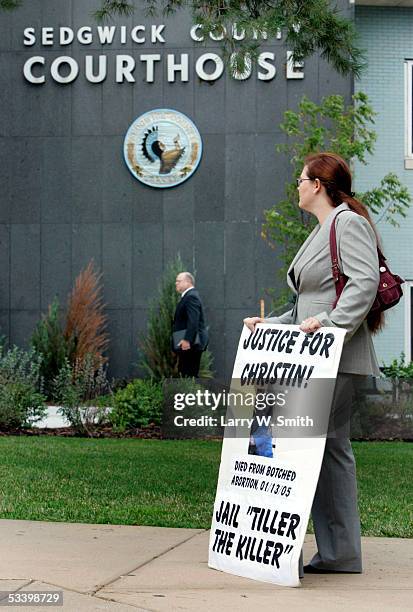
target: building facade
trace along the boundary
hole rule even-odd
[[[275,148],[285,138],[279,127],[286,109],[295,109],[303,94],[316,101],[329,94],[343,94],[349,102],[354,85],[351,78],[338,75],[331,66],[316,56],[307,59],[302,67],[289,65],[283,36],[263,43],[266,64],[246,78],[234,79],[216,58],[223,56],[217,40],[200,41],[190,15],[182,11],[167,19],[145,17],[137,4],[134,16],[113,20],[113,39],[102,40],[92,14],[99,3],[95,0],[26,0],[18,11],[0,14],[1,77],[0,146],[2,195],[0,205],[0,329],[15,344],[26,346],[35,326],[56,294],[63,305],[77,275],[92,258],[103,273],[104,298],[109,318],[111,375],[132,376],[136,371],[138,337],[145,332],[148,307],[167,263],[180,253],[187,269],[195,272],[199,289],[205,303],[217,373],[230,374],[243,317],[259,312],[259,300],[277,284],[278,254],[261,239],[262,212],[281,199],[290,171],[289,163]],[[367,48],[369,67],[356,87],[368,93],[377,112],[378,143],[374,159],[366,168],[356,167],[357,189],[367,188],[392,169],[409,185],[411,173],[405,162],[405,72],[410,53],[411,9],[367,7],[342,0],[339,5],[346,16],[355,16],[363,47]],[[202,159],[196,172],[178,187],[163,189],[146,186],[131,175],[123,158],[123,142],[128,128],[139,115],[157,108],[177,110],[187,116],[199,130],[203,145]],[[399,229],[379,225],[394,270],[412,279],[409,260],[402,251],[409,246],[411,214]],[[377,342],[380,358],[387,361],[399,354],[406,344],[406,301],[389,315],[389,327]]]
[[[367,94],[377,115],[374,128],[377,134],[375,152],[366,165],[357,164],[355,173],[357,190],[363,191],[378,185],[383,177],[390,172],[395,173],[408,188],[413,198],[413,157],[412,140],[413,112],[412,101],[413,81],[412,77],[413,63],[413,1],[398,2],[366,0],[355,4],[355,21],[362,48],[366,51],[367,66],[359,80],[355,82],[355,89]],[[399,217],[399,227],[395,227],[378,218],[378,228],[391,269],[405,279],[404,296],[400,304],[386,314],[386,328],[375,338],[375,345],[381,364],[388,364],[404,352],[407,361],[412,361],[413,253],[412,248],[413,226],[413,209],[411,208],[404,219]]]

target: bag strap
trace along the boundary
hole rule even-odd
[[[332,274],[335,282],[337,282],[339,278],[341,273],[338,262],[337,240],[336,233],[336,220],[339,215],[344,212],[348,212],[348,209],[344,209],[346,210],[339,211],[335,216],[331,224],[330,229],[329,241],[330,243],[330,252],[332,267]]]
[[[341,273],[338,263],[337,241],[336,234],[336,229],[335,225],[337,217],[344,212],[349,212],[349,208],[344,210],[340,211],[335,215],[330,228],[330,250],[332,266],[332,274],[336,283]],[[380,267],[386,260],[386,258],[378,245],[377,244],[377,249]]]
[[[377,246],[377,250],[379,259],[379,266],[380,264],[380,267],[383,262],[383,265],[386,260],[386,258],[382,252],[379,246]]]

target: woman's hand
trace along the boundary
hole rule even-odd
[[[314,317],[310,317],[304,320],[303,320],[300,326],[300,328],[303,332],[310,333],[315,331],[321,327],[323,327],[322,326],[318,319]]]
[[[254,333],[256,324],[264,322],[264,319],[263,319],[259,317],[248,317],[243,320],[243,322],[248,328],[252,333],[253,331]]]

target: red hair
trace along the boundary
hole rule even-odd
[[[355,194],[351,190],[352,179],[349,167],[345,160],[335,153],[329,152],[323,152],[310,155],[305,158],[305,165],[308,178],[313,180],[318,179],[325,188],[333,206],[336,207],[344,202],[348,204],[351,210],[363,217],[369,222],[376,236],[377,242],[379,245],[379,237],[377,231],[366,206],[359,200],[355,198]],[[384,314],[380,312],[373,314],[369,313],[367,320],[369,329],[373,332],[379,331],[384,326]]]

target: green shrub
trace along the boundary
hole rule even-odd
[[[108,402],[97,399],[104,395],[111,394],[111,389],[107,377],[107,369],[102,364],[96,372],[94,355],[88,354],[83,361],[79,360],[72,366],[67,358],[54,381],[54,395],[60,404],[59,412],[66,418],[77,433],[92,436],[96,429],[108,420],[107,408]]]
[[[42,386],[40,373],[41,363],[41,357],[32,350],[28,351],[14,347],[6,351],[0,344],[0,428],[5,429],[26,427],[43,418],[46,414],[45,399],[42,393]]]
[[[163,384],[163,393],[164,399],[161,434],[163,439],[202,439],[210,437],[221,437],[225,434],[221,420],[227,413],[227,402],[223,392],[228,390],[217,381],[205,380],[201,383],[199,379],[189,378],[176,378],[174,379],[164,379]],[[211,399],[206,402],[208,392],[210,396],[220,394],[220,402],[212,404]],[[183,419],[191,419],[196,421],[189,425],[183,424]],[[189,395],[193,396],[189,401]],[[176,421],[178,414],[180,419]],[[227,391],[234,391],[232,388]],[[206,420],[202,420],[204,416]]]
[[[104,408],[113,407],[114,397],[113,393],[109,394],[102,395],[88,400],[84,401],[84,406],[99,407]]]
[[[402,352],[399,360],[395,359],[388,366],[384,365],[382,369],[384,376],[390,379],[392,384],[392,399],[393,403],[398,403],[403,394],[411,396],[413,391],[413,362],[406,363],[405,358],[405,354]]]
[[[47,315],[43,315],[42,319],[37,325],[31,339],[31,344],[35,351],[42,357],[41,372],[44,382],[44,392],[49,399],[52,399],[53,381],[62,367],[66,359],[70,357],[71,348],[70,343],[66,340],[61,326],[59,314],[59,302],[56,296],[49,307]]]
[[[38,354],[42,355],[42,368],[41,373],[43,377],[45,393],[49,399],[53,399],[54,381],[64,364],[66,360],[75,366],[76,362],[83,362],[90,355],[94,356],[94,369],[96,373],[100,365],[107,361],[104,355],[109,340],[105,330],[107,322],[102,299],[101,275],[95,271],[92,259],[85,269],[81,270],[75,280],[74,286],[68,299],[66,316],[61,318],[59,314],[59,299],[55,297],[46,314],[37,325],[31,340],[31,344]]]
[[[113,409],[110,415],[110,419],[113,425],[117,430],[122,431],[129,428],[140,427],[147,427],[152,423],[159,425],[161,421],[163,401],[162,384],[149,379],[135,379],[124,388],[118,391],[114,396]]]
[[[176,290],[175,282],[177,274],[186,269],[179,254],[175,260],[169,263],[160,282],[158,289],[158,295],[150,304],[148,316],[148,328],[146,336],[140,342],[140,365],[149,376],[157,381],[178,376],[178,362],[177,355],[172,351],[171,344],[174,315],[180,297]],[[202,353],[199,374],[199,378],[213,378],[213,358],[211,352],[207,349]]]
[[[177,358],[171,347],[171,339],[173,322],[175,310],[180,297],[176,290],[175,281],[177,274],[184,269],[184,265],[179,255],[174,261],[169,263],[158,287],[158,296],[150,302],[148,317],[148,330],[146,335],[140,342],[141,357],[140,364],[146,373],[153,379],[160,380],[165,377],[174,377],[178,375]]]
[[[406,440],[413,440],[413,403],[411,398],[403,399],[394,404],[391,397],[388,393],[381,396],[365,400],[356,405],[356,409],[351,424],[351,436],[353,439],[376,440],[391,440],[395,439]]]

